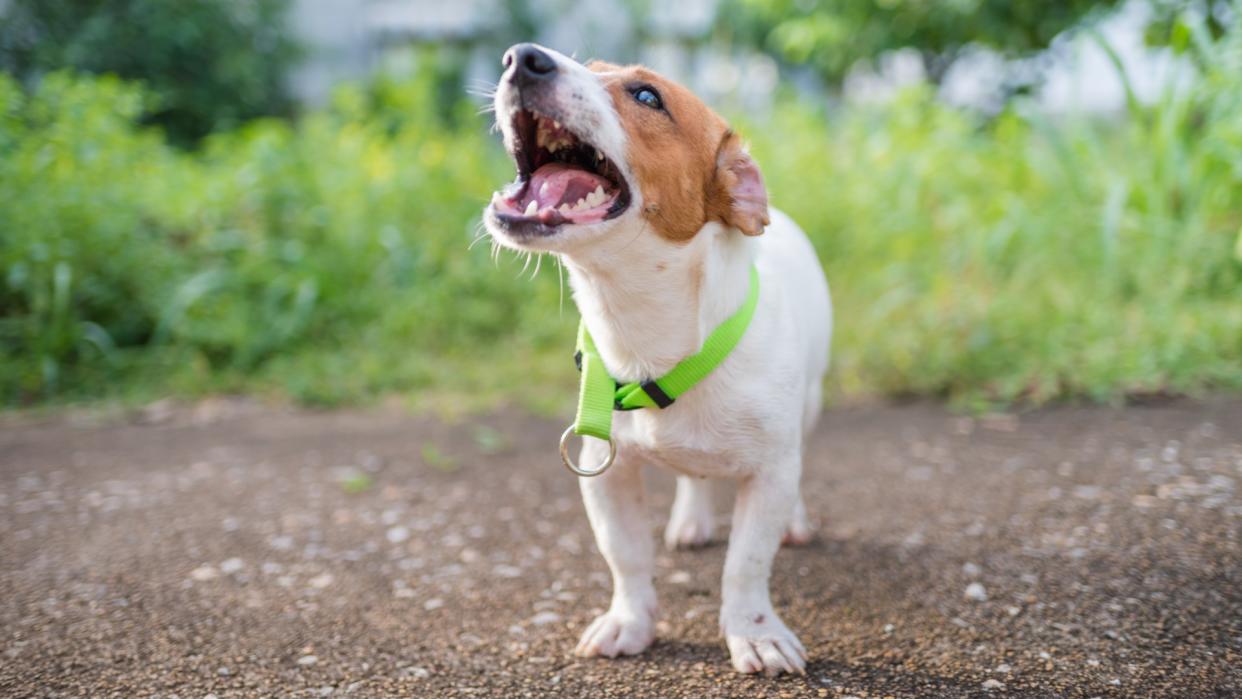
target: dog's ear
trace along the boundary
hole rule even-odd
[[[713,207],[714,217],[750,236],[760,235],[769,222],[768,199],[761,172],[756,162],[752,159],[738,135],[731,131],[727,131],[717,150],[715,177],[716,200]]]

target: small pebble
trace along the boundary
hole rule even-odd
[[[218,577],[219,573],[215,567],[208,565],[203,565],[191,571],[190,576],[193,580],[202,582],[212,580]]]
[[[499,577],[508,578],[517,578],[522,576],[522,569],[515,566],[505,564],[501,564],[493,567],[493,573]]]
[[[404,526],[394,526],[387,530],[386,537],[389,542],[395,544],[403,542],[409,538],[410,532],[408,528]]]
[[[544,611],[537,614],[529,620],[532,625],[544,625],[560,621],[561,617],[559,614],[549,611]]]
[[[335,579],[331,574],[326,572],[311,579],[307,583],[312,587],[318,589],[322,589],[331,585]]]
[[[987,601],[988,597],[986,590],[983,585],[977,582],[973,582],[967,586],[964,592],[964,597],[972,601],[981,602]]]
[[[228,576],[243,569],[245,565],[243,561],[239,558],[234,557],[223,561],[220,565],[220,571]]]
[[[313,655],[304,655],[297,659],[296,663],[300,666],[310,666],[315,665],[318,661],[317,656]]]
[[[1102,494],[1102,490],[1099,486],[1083,485],[1074,487],[1073,492],[1074,496],[1080,499],[1089,500],[1096,500],[1100,498]]]
[[[982,683],[982,688],[986,690],[994,690],[1003,689],[1007,686],[1002,682],[995,679],[988,679]]]
[[[425,610],[430,611],[440,608],[444,606],[444,601],[439,598],[433,598],[426,601],[423,605]]]

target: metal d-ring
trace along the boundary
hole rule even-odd
[[[560,440],[560,454],[564,464],[570,471],[581,477],[591,477],[600,475],[612,465],[616,456],[616,444],[612,437],[608,437],[609,453],[605,460],[594,470],[586,470],[581,468],[573,462],[568,452],[568,445],[570,437],[574,434],[575,425],[571,424],[565,431]]]

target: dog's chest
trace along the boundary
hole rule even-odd
[[[690,413],[679,414],[634,412],[618,414],[614,427],[614,436],[619,450],[628,458],[644,464],[659,466],[690,475],[709,477],[735,477],[753,470],[762,439],[762,432],[743,429],[724,417]]]

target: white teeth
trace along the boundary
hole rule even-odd
[[[550,152],[556,152],[561,146],[560,141],[554,141],[546,144],[546,149]]]
[[[558,130],[561,128],[561,124],[558,121],[554,120],[552,121],[554,128]]]
[[[549,183],[545,182],[541,184],[539,191],[539,196],[542,200],[542,198],[546,198],[548,190],[548,184]]]
[[[590,208],[590,206],[585,198],[581,198],[576,202],[574,209],[577,210],[584,210]]]
[[[602,152],[597,149],[595,151],[595,157],[597,162],[603,160],[604,158]]]
[[[538,206],[536,200],[531,200],[528,204],[524,212],[524,216],[529,217],[534,215],[538,210]]]
[[[606,200],[607,196],[604,192],[602,186],[597,186],[597,188],[580,200],[576,206],[577,209],[593,208],[600,205]]]
[[[567,203],[563,203],[557,210],[563,215],[567,215],[573,211],[572,207]]]

